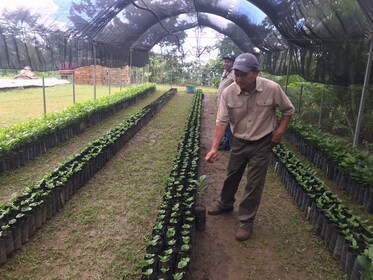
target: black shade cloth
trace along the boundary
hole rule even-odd
[[[159,0],[55,0],[56,5],[47,9],[35,6],[31,10],[23,9],[14,10],[10,6],[0,14],[0,69],[21,69],[27,65],[38,71],[76,68],[80,66],[92,65],[96,54],[96,64],[111,67],[121,67],[127,65],[142,67],[148,63],[149,51],[166,36],[177,36],[182,31],[199,26],[209,27],[229,37],[244,52],[260,52],[261,68],[274,74],[285,74],[290,55],[292,56],[290,71],[301,75],[309,80],[344,85],[362,82],[369,48],[369,35],[372,31],[373,19],[373,0],[332,0],[237,0],[233,1],[211,0],[175,0],[171,1]]]

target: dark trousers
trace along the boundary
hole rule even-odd
[[[254,223],[255,217],[259,207],[264,187],[269,162],[269,158],[271,151],[271,134],[270,134],[256,141],[246,141],[233,137],[231,143],[231,150],[230,157],[227,169],[227,176],[224,182],[220,197],[218,201],[220,206],[227,209],[233,208],[236,193],[243,174],[247,166],[247,181],[244,192],[239,205],[239,210],[238,217],[241,227],[252,227]]]

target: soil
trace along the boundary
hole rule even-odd
[[[216,216],[206,216],[206,230],[196,234],[195,253],[193,260],[193,280],[225,280],[298,279],[347,279],[343,272],[338,266],[324,244],[283,186],[271,168],[267,177],[265,189],[251,238],[244,242],[235,241],[235,233],[238,228],[237,207],[246,178],[244,176],[237,194],[234,211]],[[214,130],[216,111],[214,95],[204,95],[203,106],[201,144],[200,175],[206,175],[206,181],[207,187],[203,202],[207,209],[216,200],[225,177],[227,163],[229,156],[229,151],[220,152],[219,157],[212,163],[207,163],[204,158],[211,146]]]

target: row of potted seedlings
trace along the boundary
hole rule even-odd
[[[48,114],[42,118],[33,118],[24,123],[14,125],[0,130],[0,174],[5,171],[15,169],[25,164],[30,160],[63,142],[81,133],[88,127],[128,107],[149,95],[156,90],[155,84],[149,83],[144,84],[124,89],[123,91],[92,101],[88,101],[83,103],[77,103],[67,108],[60,112]]]
[[[197,90],[195,94],[191,111],[181,139],[179,141],[177,153],[165,188],[165,192],[163,198],[156,221],[152,229],[152,236],[148,246],[147,246],[142,269],[142,279],[161,279],[165,280],[170,279],[191,279],[191,274],[190,269],[192,257],[193,243],[195,232],[195,214],[194,210],[196,202],[197,187],[196,183],[199,155],[199,148],[201,120],[201,106],[202,94],[201,90]]]
[[[89,144],[77,154],[64,162],[57,168],[49,174],[45,175],[41,181],[31,187],[27,187],[23,193],[6,203],[0,207],[0,264],[5,263],[11,254],[22,246],[44,223],[55,215],[59,210],[63,208],[68,199],[74,194],[96,173],[157,113],[176,93],[176,89],[171,89],[155,101],[144,108],[104,135]]]
[[[309,166],[305,166],[300,160],[296,158],[292,152],[283,145],[279,145],[272,150],[274,155],[271,159],[272,164],[279,175],[286,188],[293,197],[310,222],[314,225],[316,231],[322,238],[341,268],[347,273],[351,280],[370,279],[366,278],[367,270],[362,265],[361,259],[370,257],[368,253],[373,244],[373,232],[361,221],[359,217],[352,214],[350,210],[343,205],[341,200],[328,189],[324,182],[315,176],[315,171]]]
[[[326,173],[329,179],[334,180],[349,196],[357,201],[364,206],[365,211],[371,214],[373,213],[373,157],[368,152],[349,147],[342,141],[323,132],[319,128],[315,128],[307,124],[302,123],[298,118],[294,118],[292,121],[286,134],[286,138],[300,150],[302,154],[306,155],[315,165]]]

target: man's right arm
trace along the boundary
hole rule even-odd
[[[226,125],[222,124],[223,123],[216,122],[215,130],[214,135],[213,142],[210,150],[204,159],[208,162],[212,163],[217,156],[218,154],[218,148],[225,133]]]

